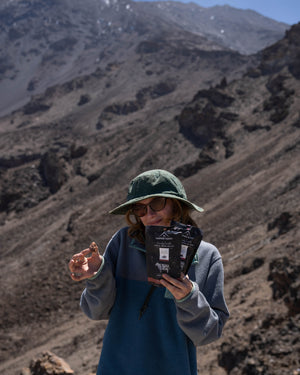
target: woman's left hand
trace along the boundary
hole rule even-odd
[[[175,299],[180,300],[186,297],[192,291],[193,285],[191,281],[189,279],[188,275],[184,275],[182,272],[180,279],[176,279],[172,277],[167,274],[163,274],[162,277],[164,278],[160,279],[160,281],[161,285],[165,287],[171,292]]]

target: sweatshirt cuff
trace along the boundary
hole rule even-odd
[[[104,266],[105,261],[103,256],[101,256],[102,261],[100,266],[97,272],[91,277],[87,279],[89,280],[93,280],[98,277],[98,276],[101,272]]]
[[[176,299],[176,303],[180,303],[185,301],[190,298],[190,297],[193,293],[195,290],[195,284],[196,283],[192,282],[193,286],[191,291],[188,295],[183,298],[178,300],[179,299]]]

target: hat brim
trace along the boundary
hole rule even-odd
[[[205,210],[204,209],[191,202],[186,199],[177,196],[173,194],[159,193],[161,194],[156,194],[148,195],[132,199],[120,205],[114,209],[108,212],[111,214],[120,215],[124,215],[129,210],[131,205],[145,199],[158,196],[161,197],[176,199],[182,202],[190,208],[199,212],[203,212]]]

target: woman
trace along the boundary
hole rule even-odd
[[[145,250],[145,226],[150,225],[169,226],[172,220],[196,226],[190,215],[190,210],[203,211],[203,209],[190,202],[180,181],[172,174],[163,170],[151,170],[141,174],[131,181],[126,202],[114,209],[109,213],[125,215],[128,226],[118,231],[111,239],[103,256],[94,251],[89,257],[91,250],[87,249],[73,256],[69,264],[72,279],[76,281],[86,279],[86,287],[81,295],[80,305],[85,314],[90,318],[96,320],[109,318],[103,342],[103,347],[96,375],[197,375],[196,346],[208,344],[221,336],[223,327],[229,315],[223,293],[223,269],[221,257],[218,251],[213,245],[202,241],[191,266],[187,276],[182,275],[181,279],[175,279],[166,274],[160,282],[163,287],[151,287],[147,281]]]

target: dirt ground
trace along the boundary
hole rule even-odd
[[[106,322],[91,322],[79,311],[79,300],[84,284],[71,282],[67,265],[72,253],[87,247],[94,239],[100,246],[102,252],[113,233],[124,224],[124,219],[110,216],[107,212],[125,199],[128,181],[142,171],[151,168],[167,169],[181,177],[190,199],[205,208],[204,213],[194,217],[204,233],[204,239],[216,245],[222,254],[225,271],[225,292],[231,316],[220,341],[198,349],[199,373],[218,375],[257,374],[288,375],[299,373],[299,236],[299,122],[300,88],[296,56],[299,52],[299,26],[279,44],[264,52],[263,60],[257,69],[230,83],[199,90],[188,102],[181,102],[184,93],[175,91],[147,101],[147,105],[132,113],[122,115],[107,111],[101,112],[101,126],[96,127],[101,99],[96,97],[85,106],[73,106],[79,95],[76,90],[66,91],[66,86],[58,86],[38,100],[51,104],[49,111],[41,112],[33,100],[33,113],[25,115],[23,109],[0,119],[2,157],[0,161],[1,200],[0,221],[1,248],[0,277],[2,297],[0,305],[0,373],[7,375],[17,375],[42,351],[49,350],[67,361],[76,374],[85,375],[95,373],[101,349]],[[208,142],[202,147],[198,147],[203,135],[198,120],[211,124]],[[98,78],[93,77],[83,82],[83,90],[93,96]]]

